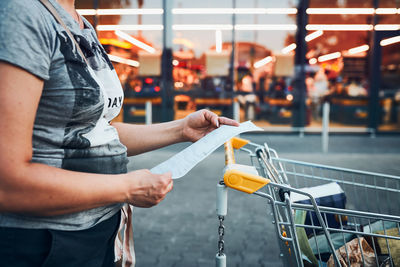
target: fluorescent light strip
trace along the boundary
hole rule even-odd
[[[216,30],[215,35],[216,33],[216,51],[217,53],[221,53],[222,51],[222,31],[220,30]]]
[[[306,24],[306,29],[310,31],[319,31],[317,30],[326,31],[369,31],[373,30],[373,25],[365,24]],[[97,25],[97,31],[111,31],[118,30],[133,31],[137,30],[148,31],[158,31],[163,30],[163,25],[159,24],[147,25],[141,25],[136,24],[132,25]],[[235,24],[235,30],[283,30],[294,31],[297,29],[297,25],[293,24]],[[232,30],[232,24],[176,24],[172,26],[174,30]],[[375,26],[375,30],[380,31],[387,30],[389,31],[400,30],[400,24],[379,24]]]
[[[80,15],[85,16],[92,16],[97,14],[96,10],[94,9],[77,9],[77,11]]]
[[[378,31],[393,31],[400,30],[400,24],[378,24],[375,26],[375,30]]]
[[[316,64],[318,62],[316,58],[312,58],[309,60],[309,64],[312,65]]]
[[[380,44],[381,46],[385,46],[395,43],[400,42],[400,35],[395,37],[384,39],[385,40],[381,40]]]
[[[267,56],[269,57],[266,57],[254,63],[254,68],[259,68],[271,62],[272,61],[272,57],[271,56]]]
[[[294,43],[291,44],[286,47],[282,49],[282,53],[285,54],[286,54],[294,50],[295,48],[296,50],[297,45]]]
[[[318,61],[321,62],[322,62],[338,58],[342,55],[341,54],[340,52],[336,52],[334,53],[333,53],[325,55],[318,57]]]
[[[163,30],[163,25],[140,25],[134,24],[136,25],[98,25],[97,28],[98,31],[113,31],[118,30],[133,31],[138,30],[149,31],[153,30],[158,31]]]
[[[295,31],[298,27],[294,24],[238,24],[236,25],[235,26],[235,30],[284,30]],[[172,26],[174,31],[175,30],[232,30],[232,25],[228,24],[176,24]]]
[[[236,14],[266,14],[267,10],[268,9],[262,8],[237,8],[232,11]]]
[[[134,60],[128,59],[113,55],[109,54],[108,55],[109,59],[114,62],[120,63],[128,65],[135,67],[139,67],[139,62]]]
[[[375,11],[374,8],[307,8],[306,11],[307,14],[365,14],[369,15],[374,14]]]
[[[297,8],[234,8],[179,8],[175,8],[171,10],[173,14],[225,14],[229,15],[234,14],[297,14]]]
[[[348,53],[352,55],[353,54],[355,54],[367,51],[369,50],[369,45],[364,45],[356,47],[355,47],[348,50]]]
[[[172,14],[232,14],[234,13],[234,9],[232,8],[175,8],[173,9],[172,10]]]
[[[164,13],[163,9],[159,9],[153,8],[155,9],[96,9],[77,9],[77,12],[81,15],[87,16],[94,15],[140,15],[138,14],[147,15],[159,15]]]
[[[375,13],[381,15],[390,15],[399,13],[397,12],[399,11],[395,8],[379,8],[375,10]]]
[[[235,26],[235,30],[284,30],[295,31],[298,27],[294,24],[239,24]],[[172,26],[173,30],[178,30],[182,31],[189,30],[232,30],[232,24],[176,24]],[[163,30],[163,25],[140,25],[134,24],[136,25],[98,25],[97,28],[98,31],[108,31],[123,30],[127,31],[144,30]]]
[[[293,24],[239,24],[235,25],[235,30],[283,30],[294,31],[297,29],[297,25]]]
[[[372,25],[364,24],[310,24],[306,25],[306,30],[314,30],[333,31],[370,31],[374,28],[373,27]]]
[[[181,31],[188,30],[232,30],[232,25],[228,24],[176,24],[172,26],[173,30],[183,30]]]
[[[318,30],[310,34],[305,37],[305,41],[308,42],[321,36],[322,34],[323,36],[323,32],[322,30]]]
[[[97,14],[100,15],[140,15],[138,14],[147,15],[159,15],[164,13],[163,9],[98,9]]]
[[[267,8],[266,10],[266,14],[297,14],[297,9],[295,8]]]
[[[297,8],[235,8],[237,9],[229,8],[175,8],[171,10],[173,14],[249,14],[297,14]],[[371,15],[375,13],[382,15],[400,14],[400,9],[392,8],[380,8],[376,9],[370,8],[309,8],[305,11],[309,14],[360,14]],[[158,15],[163,14],[163,9],[159,8],[150,8],[148,9],[77,9],[77,12],[81,15],[87,16],[100,15],[137,15],[141,14],[146,15]]]
[[[115,34],[125,40],[142,49],[150,53],[155,53],[156,50],[152,47],[140,41],[128,34],[119,30],[117,30],[116,29]]]

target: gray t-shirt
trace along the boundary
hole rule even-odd
[[[85,28],[81,30],[76,22],[55,0],[49,0],[55,7],[81,47],[90,66],[86,64],[62,26],[58,24],[49,11],[37,0],[14,0],[10,1],[0,1],[0,60],[16,65],[44,80],[44,87],[35,118],[33,133],[33,153],[32,162],[41,163],[59,168],[76,171],[109,174],[117,174],[126,172],[127,159],[126,148],[120,143],[117,130],[108,123],[119,113],[123,100],[123,91],[115,71],[105,51],[99,42],[92,26],[85,20]],[[0,227],[45,228],[61,230],[79,230],[91,227],[115,214],[121,208],[120,203],[71,214],[49,217],[34,217],[0,212]],[[19,107],[15,107],[17,113]]]

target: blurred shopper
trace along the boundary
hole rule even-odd
[[[341,82],[336,82],[331,85],[331,88],[328,93],[324,96],[323,101],[327,101],[330,102],[335,98],[348,98],[348,96],[349,96],[343,83]],[[337,80],[340,81],[340,79]]]
[[[268,74],[268,73],[265,72],[260,75],[258,83],[257,97],[258,97],[260,104],[263,104],[264,102],[264,98],[266,95],[269,87],[272,80]]]
[[[321,101],[322,97],[328,93],[328,79],[323,69],[321,68],[316,74],[314,78],[314,90],[310,92],[312,118],[316,121],[320,121]]]
[[[244,94],[238,94],[238,100],[245,112],[245,119],[248,120],[254,120],[255,118],[255,107],[257,98],[254,91],[254,81],[252,75],[248,72],[242,79],[241,83],[240,92]]]
[[[349,96],[354,97],[360,97],[367,96],[367,91],[362,85],[359,79],[353,79],[347,87],[347,91]]]
[[[253,82],[253,78],[251,74],[249,73],[247,73],[242,79],[241,87],[241,91],[247,93],[253,93],[254,91]]]
[[[312,74],[310,73],[309,72],[306,76],[305,83],[306,83],[307,95],[310,96],[314,94],[315,89],[314,82],[314,78]]]
[[[275,99],[286,99],[286,93],[285,93],[283,85],[281,83],[277,83],[270,92],[269,97]]]
[[[286,95],[285,91],[286,87],[286,84],[283,78],[279,78],[272,82],[269,92],[268,90],[268,96],[269,98],[278,99],[286,99]]]
[[[119,114],[123,99],[123,92],[115,71],[98,39],[92,26],[76,12],[73,0],[50,0],[50,4],[67,26],[61,26],[39,0],[0,1],[0,88],[0,117],[1,125],[0,162],[0,266],[114,266],[114,239],[120,224],[120,211],[124,202],[140,207],[150,207],[159,203],[173,187],[171,173],[154,174],[144,169],[127,173],[127,156],[134,155],[182,141],[195,141],[222,124],[238,125],[234,121],[220,117],[208,111],[201,110],[179,121],[147,126],[110,122]]]

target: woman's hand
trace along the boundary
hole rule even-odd
[[[198,140],[221,125],[226,125],[239,126],[239,123],[231,119],[224,117],[219,117],[214,113],[208,110],[203,109],[193,113],[184,118],[183,121],[182,135],[184,140],[194,142]]]
[[[126,174],[128,189],[127,198],[126,202],[135,206],[140,207],[148,208],[158,204],[165,198],[166,194],[172,190],[173,186],[173,181],[170,173],[160,174],[152,174],[149,170],[143,169],[141,170],[134,171]]]

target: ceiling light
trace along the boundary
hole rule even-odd
[[[356,47],[355,47],[348,50],[348,53],[351,54],[355,54],[367,51],[368,49],[369,51],[369,45],[364,45]]]
[[[395,37],[385,39],[380,42],[381,47],[382,46],[386,46],[394,43],[400,42],[400,35]]]
[[[323,32],[322,30],[318,30],[310,34],[305,37],[305,40],[308,42],[321,36],[322,34],[323,36]]]
[[[85,16],[92,16],[97,14],[96,10],[94,9],[77,9],[77,11],[80,15]]]
[[[279,30],[283,31],[286,30],[290,31],[294,31],[297,29],[297,25],[293,24],[238,24],[236,25],[235,26],[235,30]]]
[[[306,30],[314,30],[333,31],[369,31],[373,29],[373,25],[363,24],[310,24],[306,25]]]
[[[282,49],[282,53],[285,54],[286,54],[294,50],[295,48],[296,50],[297,45],[294,43],[291,44],[286,47]]]
[[[374,14],[375,11],[374,8],[307,8],[306,11],[307,14],[368,14],[366,15]]]
[[[109,59],[114,62],[125,64],[135,67],[139,67],[139,62],[134,60],[128,59],[113,55],[109,54],[108,55]]]
[[[221,53],[222,51],[222,31],[220,30],[216,30],[215,34],[216,38],[216,51],[217,53]]]
[[[173,30],[232,30],[232,25],[228,24],[176,24],[172,26]]]
[[[342,55],[341,54],[340,52],[336,52],[334,53],[333,53],[325,55],[318,57],[318,61],[321,62],[322,62],[338,58]]]
[[[149,8],[149,9],[138,8],[136,9],[85,9],[77,9],[77,12],[81,15],[133,15],[137,15],[141,14],[145,15],[158,15],[163,14],[163,9],[159,8],[152,8],[154,9]]]
[[[375,26],[375,30],[380,31],[393,31],[400,30],[400,24],[379,24]]]
[[[272,57],[271,56],[267,56],[269,57],[266,57],[254,63],[254,68],[259,68],[271,62],[272,61]]]
[[[297,14],[297,8],[234,8],[179,8],[175,8],[171,10],[173,14],[224,14],[228,15],[235,14]]]
[[[140,41],[128,34],[119,30],[117,30],[116,29],[115,34],[125,40],[142,49],[150,53],[154,53],[156,51],[155,48],[152,47]]]
[[[387,14],[397,14],[398,10],[395,8],[379,8],[375,10],[375,13],[380,15]]]
[[[147,31],[154,30],[158,31],[163,30],[163,25],[139,25],[136,24],[132,25],[98,25],[96,29],[99,31],[113,31],[117,30],[134,31],[138,30]]]
[[[312,58],[309,60],[309,64],[312,65],[316,64],[317,63],[317,59],[316,58]]]

